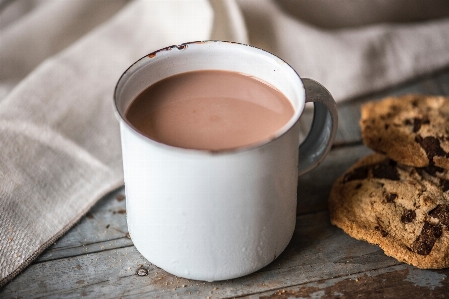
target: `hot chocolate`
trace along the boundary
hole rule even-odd
[[[129,121],[138,131],[152,139],[169,145],[183,148],[213,150],[222,150],[236,148],[253,144],[269,139],[273,135],[290,120],[294,113],[294,109],[287,97],[271,85],[257,78],[236,72],[216,70],[202,70],[178,74],[164,79],[150,86],[135,98],[126,113],[126,117]]]

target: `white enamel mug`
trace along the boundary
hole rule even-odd
[[[150,262],[172,274],[189,279],[212,281],[236,278],[254,272],[270,263],[283,252],[293,235],[296,219],[297,188],[298,176],[316,167],[329,151],[337,128],[337,110],[334,100],[324,87],[309,79],[301,79],[287,63],[272,54],[252,46],[220,41],[207,41],[190,43],[164,48],[143,57],[126,70],[117,83],[114,96],[121,132],[128,227],[131,238],[138,251]],[[217,151],[198,150],[179,148],[157,142],[137,132],[125,117],[126,111],[135,97],[150,85],[164,78],[184,72],[207,69],[224,70],[239,72],[257,77],[273,85],[291,101],[295,111],[293,116],[270,140],[262,140],[257,144],[231,150]],[[306,102],[314,102],[314,119],[308,137],[299,145],[299,120]]]

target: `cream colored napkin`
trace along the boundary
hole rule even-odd
[[[137,59],[159,48],[192,40],[203,40],[210,36],[213,20],[213,12],[208,2],[204,1],[140,1],[132,2],[104,24],[78,39],[68,48],[46,60],[16,85],[0,103],[0,285],[6,283],[34,259],[40,253],[71,227],[94,203],[106,193],[123,184],[122,167],[118,123],[113,114],[112,94],[116,83],[122,72]],[[34,64],[20,63],[28,55],[33,55],[33,43],[24,41],[28,45],[25,49],[19,48],[15,63],[28,69]],[[6,53],[0,50],[1,69],[10,67],[14,72],[11,50],[5,60]],[[7,41],[10,24],[1,36],[1,48],[9,48]],[[77,5],[77,1],[46,2],[42,5]],[[70,14],[70,10],[63,7],[60,11]],[[47,32],[38,32],[48,40]],[[16,33],[20,39],[27,40],[24,36]],[[47,18],[41,22],[52,21]],[[39,47],[38,39],[35,46]]]
[[[375,23],[368,26],[333,29],[324,29],[314,26],[294,17],[293,0],[281,0],[291,6],[282,6],[274,1],[264,0],[238,0],[244,15],[250,43],[268,50],[280,56],[295,68],[300,76],[317,80],[327,88],[338,102],[387,87],[441,68],[449,66],[449,18],[423,21],[419,23]],[[444,13],[449,17],[449,2],[437,0],[434,7],[427,0],[373,0],[366,4],[359,4],[366,1],[300,0],[300,8],[309,8],[310,12],[315,12],[316,23],[326,25],[324,21],[327,16],[331,25],[349,25],[356,22],[363,23],[357,16],[363,13],[372,22],[385,19],[394,20],[396,12],[398,20],[417,19],[415,10],[419,7],[425,16],[439,16]],[[326,8],[327,15],[319,14],[321,8]],[[378,15],[387,13],[387,9],[391,9],[389,16]],[[394,2],[408,3],[399,7]],[[364,7],[369,7],[371,11],[366,11]],[[339,19],[344,15],[347,19]]]
[[[449,65],[449,20],[445,19],[413,24],[373,25],[358,28],[320,29],[300,20],[271,0],[243,1],[226,0],[170,1],[135,0],[130,2],[118,0],[26,0],[16,1],[0,0],[0,274],[0,286],[9,281],[66,231],[102,196],[123,183],[118,124],[113,113],[112,95],[115,84],[123,71],[137,59],[159,48],[194,40],[219,39],[250,43],[273,52],[286,60],[303,76],[314,78],[328,87],[338,101],[388,86]]]

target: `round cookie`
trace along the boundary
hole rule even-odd
[[[378,245],[384,250],[385,254],[395,258],[400,261],[422,268],[431,268],[435,269],[449,267],[449,171],[435,166],[431,166],[424,168],[416,168],[399,164],[384,155],[376,153],[362,159],[353,166],[334,183],[329,200],[329,207],[331,223],[339,227],[352,237]]]
[[[400,163],[421,168],[432,164],[449,170],[449,97],[414,95],[407,95],[400,97],[390,97],[380,101],[366,103],[362,107],[360,124],[364,143],[369,147],[377,152],[385,154],[390,158]]]

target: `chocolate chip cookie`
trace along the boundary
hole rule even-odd
[[[420,268],[442,268],[449,267],[449,171],[434,165],[418,168],[402,165],[379,153],[374,153],[360,160],[337,180],[332,189],[329,201],[329,207],[331,222],[342,229],[351,236],[380,246],[386,254],[402,261]]]
[[[390,158],[402,164],[418,167],[424,167],[434,165],[449,170],[449,97],[414,95],[407,95],[400,97],[390,97],[380,101],[367,103],[362,108],[361,118],[360,122],[363,140],[366,145],[377,152],[385,154]]]

